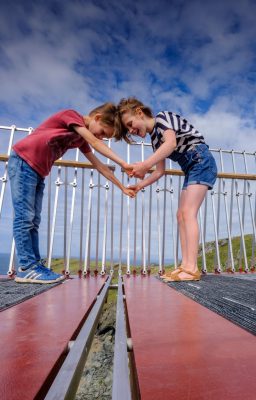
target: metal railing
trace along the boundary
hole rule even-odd
[[[126,273],[130,274],[139,266],[143,274],[148,273],[152,265],[157,266],[160,274],[167,265],[178,265],[180,254],[179,234],[176,219],[176,210],[178,205],[183,173],[173,168],[172,162],[168,161],[165,175],[158,182],[140,191],[134,200],[126,197],[87,163],[79,162],[79,151],[66,153],[73,159],[58,160],[46,180],[47,188],[43,207],[40,231],[42,253],[46,254],[48,267],[54,258],[63,258],[65,274],[69,274],[71,259],[78,258],[79,270],[86,276],[91,270],[105,274],[107,265],[111,272],[117,263],[120,274],[126,264]],[[218,272],[239,270],[247,272],[255,268],[256,174],[256,152],[212,149],[219,168],[218,179],[213,190],[209,191],[199,213],[200,239],[200,261],[202,270],[206,272],[213,269]],[[8,270],[10,275],[15,267],[15,248],[12,236],[12,212],[10,190],[7,173],[7,162],[13,144],[27,134],[32,133],[32,128],[25,129],[0,126],[0,173],[1,179],[0,206],[0,241],[3,247],[0,252],[10,254]],[[142,141],[131,145],[119,144],[118,152],[129,162],[143,160],[151,154],[151,145]],[[111,167],[122,182],[126,185],[136,182],[118,168]],[[224,243],[228,250],[226,255],[221,254]],[[112,147],[112,142],[108,140],[108,145]],[[104,160],[109,165],[110,160]]]

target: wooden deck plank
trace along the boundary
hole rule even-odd
[[[225,319],[174,290],[152,276],[132,276],[124,278],[125,293],[135,361],[141,396],[141,400],[255,400],[256,394],[255,368],[256,364],[256,341],[254,336]]]
[[[66,280],[64,283],[0,313],[0,341],[1,345],[0,360],[0,400],[30,400],[44,397],[42,388],[56,366],[56,362],[62,357],[66,350],[68,343],[87,315],[105,281],[102,276],[83,279],[76,278]]]

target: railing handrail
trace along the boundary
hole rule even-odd
[[[68,160],[56,160],[54,163],[55,166],[71,167],[87,169],[95,169],[97,168],[90,163]],[[7,162],[9,158],[10,157],[6,154],[0,154],[0,161]],[[115,170],[115,166],[113,165],[106,164],[106,165],[109,169],[113,171]]]
[[[95,169],[95,168],[91,163],[68,160],[56,160],[54,163],[55,166],[72,167],[87,169]],[[246,180],[256,180],[256,174],[245,174],[237,173],[219,172],[217,176],[219,177],[217,178],[235,179]],[[184,174],[181,170],[173,169],[166,169],[165,171],[165,175],[182,176],[184,176]],[[0,154],[0,161],[7,162],[9,158],[10,157],[6,154]],[[113,171],[115,170],[115,166],[113,165],[105,164]],[[154,170],[155,169],[150,169],[149,171],[151,174]],[[122,171],[124,172],[123,168]]]

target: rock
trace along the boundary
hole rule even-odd
[[[116,305],[108,302],[101,316],[98,326],[86,364],[76,396],[76,400],[89,400],[98,399],[111,400],[112,394],[112,376],[114,352],[115,317],[116,311]]]

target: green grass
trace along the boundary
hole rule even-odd
[[[232,240],[232,246],[235,268],[238,272],[239,268],[244,268],[245,266],[242,247],[241,250],[241,263],[239,263],[240,259],[240,237],[234,237]],[[228,248],[229,248],[227,239],[223,239],[219,241],[219,249],[220,259],[222,270],[226,270],[227,268],[231,268],[231,264],[228,257]],[[214,271],[215,257],[216,250],[215,249],[215,242],[208,242],[206,245],[206,261],[207,269],[210,273]],[[249,235],[245,235],[245,244],[248,263],[249,269],[251,265],[252,255],[252,244],[253,236],[248,234]],[[198,258],[198,264],[201,269],[202,266],[202,258],[200,255]]]
[[[206,249],[206,260],[207,268],[208,272],[214,272],[215,258],[215,242],[208,242],[205,247]],[[222,270],[227,270],[225,269],[232,266],[228,264],[228,239],[223,239],[219,241],[219,248],[220,258]],[[242,256],[242,262],[239,266],[240,242],[240,237],[234,237],[232,240],[232,244],[233,254],[235,265],[236,270],[238,271],[240,267],[244,268],[244,261]],[[250,269],[251,264],[252,254],[252,235],[245,235],[245,243],[247,256],[248,260],[248,265]],[[57,272],[61,272],[64,268],[64,263],[63,259],[59,258],[57,259],[53,259],[52,264],[52,268]],[[70,274],[77,274],[79,267],[79,263],[77,259],[70,259]],[[113,282],[117,282],[119,266],[118,264],[115,264],[113,268],[114,272],[114,278]],[[150,267],[151,273],[156,274],[158,273],[158,268],[155,264]],[[201,247],[200,245],[199,251],[198,264],[200,269],[202,266],[202,256],[200,255]],[[131,271],[137,270],[135,271],[140,274],[141,267],[135,267],[131,266]],[[110,262],[106,262],[106,272],[110,274]],[[90,268],[92,272],[95,268],[95,261],[92,261]],[[164,269],[173,269],[175,265],[166,265]],[[125,274],[126,272],[126,265],[122,265],[122,273]],[[98,266],[98,270],[101,271],[101,264],[99,261]],[[243,255],[243,251],[241,254]]]

